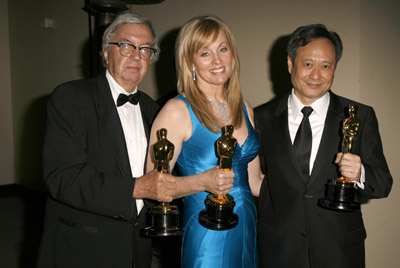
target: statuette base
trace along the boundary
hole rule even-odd
[[[354,182],[346,182],[340,179],[330,179],[326,187],[326,197],[319,200],[319,205],[325,208],[344,211],[360,211],[360,203],[356,201],[356,193],[357,189]]]
[[[206,208],[200,212],[199,217],[199,223],[204,227],[214,230],[226,230],[234,228],[238,223],[238,215],[233,213],[233,209],[235,205],[234,199],[231,195],[227,194],[225,202],[221,203],[222,202],[216,202],[217,198],[214,194],[209,194],[205,200]]]

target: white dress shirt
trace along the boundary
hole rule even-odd
[[[312,131],[312,146],[310,158],[310,167],[309,169],[311,174],[313,166],[320,143],[323,131],[328,108],[330,99],[329,93],[326,93],[323,97],[319,98],[310,105],[313,109],[313,111],[309,117],[309,119]],[[303,115],[301,111],[304,106],[297,97],[292,89],[292,93],[288,99],[288,116],[289,130],[292,143],[293,144],[298,129],[303,117]]]
[[[147,140],[144,129],[140,107],[140,101],[137,106],[128,102],[120,107],[116,106],[122,126],[125,138],[132,175],[135,178],[143,176],[144,171],[144,166],[147,148]],[[131,93],[126,92],[113,78],[107,70],[106,76],[110,86],[115,105],[118,97],[120,93],[128,95],[137,92],[137,88]],[[144,204],[142,199],[136,199],[138,215]]]
[[[328,109],[330,101],[330,96],[328,91],[325,95],[315,101],[310,105],[313,109],[313,111],[309,117],[309,119],[312,131],[312,146],[310,158],[310,175],[311,173],[321,140]],[[293,145],[296,134],[301,122],[303,117],[303,113],[301,111],[305,105],[301,103],[301,102],[294,93],[294,89],[292,89],[292,93],[289,95],[288,102],[288,120],[290,136]],[[361,174],[360,183],[357,183],[360,188],[364,189],[365,176],[365,172],[363,164],[361,170]]]

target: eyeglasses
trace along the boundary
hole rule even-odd
[[[141,59],[145,60],[149,60],[157,51],[157,49],[150,47],[138,47],[134,45],[130,43],[118,42],[110,42],[107,44],[117,45],[119,48],[120,53],[122,56],[129,57],[134,54],[135,50],[138,48]]]

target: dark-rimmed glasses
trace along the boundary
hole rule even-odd
[[[134,54],[135,50],[138,48],[141,59],[145,60],[149,60],[152,56],[154,54],[157,52],[157,49],[150,47],[138,47],[134,45],[130,43],[122,42],[110,42],[107,44],[117,45],[119,48],[120,53],[122,56],[129,57]]]

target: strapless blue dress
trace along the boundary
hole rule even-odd
[[[205,228],[198,222],[199,212],[205,208],[204,201],[209,192],[201,192],[185,197],[183,213],[183,224],[184,234],[182,244],[182,268],[247,268],[253,268],[258,267],[257,236],[256,229],[256,209],[248,180],[248,163],[255,158],[260,149],[260,144],[257,136],[249,120],[245,106],[245,116],[248,129],[248,137],[242,145],[238,144],[232,161],[232,167],[235,174],[234,185],[229,194],[233,196],[236,203],[234,211],[239,217],[238,225],[230,230],[216,231]],[[186,98],[182,96],[175,97],[183,100],[186,104],[190,113],[193,129],[191,138],[182,144],[182,149],[176,164],[179,175],[186,176],[201,173],[218,165],[218,158],[215,147],[216,140],[220,138],[222,134],[213,133],[203,126],[197,118]]]

